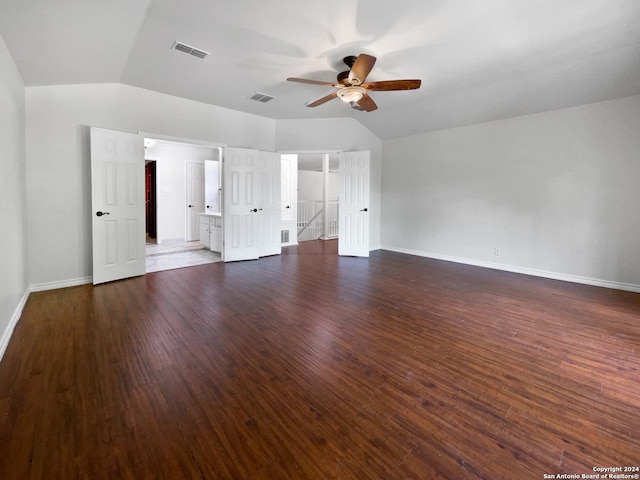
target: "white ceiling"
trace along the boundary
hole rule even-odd
[[[114,82],[127,84],[276,119],[353,116],[383,139],[640,94],[640,0],[234,0],[0,0],[0,32],[28,86]],[[333,88],[284,81],[288,76],[334,81],[342,56],[367,52],[379,58],[368,80],[423,79],[421,90],[371,93],[380,109],[368,113],[354,110],[337,99],[313,109],[304,105],[332,92]],[[204,61],[169,49],[176,40],[212,53]],[[277,97],[267,104],[248,100],[257,91]]]

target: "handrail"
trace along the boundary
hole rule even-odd
[[[311,224],[324,210],[324,208],[321,208],[302,228],[302,229],[297,232],[297,235],[300,236]]]

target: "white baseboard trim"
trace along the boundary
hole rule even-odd
[[[23,309],[26,303],[30,293],[28,289],[22,297],[12,316],[8,325],[4,332],[2,332],[2,336],[0,339],[0,361],[1,361],[11,338],[15,327],[20,319]]]
[[[380,249],[384,250],[446,261],[487,268],[540,277],[563,281],[632,292],[640,293],[640,285],[630,284],[592,278],[533,269],[489,262],[475,260],[466,258],[432,253],[423,251],[383,245]]]
[[[45,291],[76,286],[88,284],[91,284],[93,281],[92,277],[84,277],[80,278],[67,280],[51,282],[47,282],[39,284],[34,284],[30,286],[30,291],[33,292]]]

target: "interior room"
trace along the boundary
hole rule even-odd
[[[220,213],[220,174],[219,147],[207,145],[190,144],[173,140],[145,138],[144,145],[145,167],[152,166],[153,176],[146,184],[145,212],[146,230],[146,273],[217,262],[221,261],[220,248],[211,248],[205,234],[200,231],[200,215]]]
[[[640,3],[635,0],[340,1],[160,1],[0,0],[0,142],[2,146],[0,276],[0,478],[296,478],[537,479],[638,474],[640,441],[640,175]],[[323,186],[323,198],[337,203],[337,237],[328,231],[297,243],[298,168],[308,152],[326,153],[338,187]],[[146,243],[163,247],[196,238],[220,261],[164,271],[146,272]],[[187,189],[216,160],[220,191]],[[155,175],[156,224],[148,220],[148,177]],[[158,148],[174,149],[188,143],[177,164],[169,164]]]

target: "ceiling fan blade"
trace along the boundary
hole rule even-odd
[[[330,94],[315,101],[311,103],[307,104],[307,107],[315,107],[325,103],[337,97],[337,92],[333,92],[335,93]]]
[[[416,89],[420,88],[421,84],[421,80],[391,80],[389,81],[368,82],[360,86],[372,91],[386,91],[409,90]]]
[[[368,75],[371,71],[376,61],[376,57],[370,55],[364,54],[360,54],[355,61],[350,71],[348,76],[349,82],[353,85],[359,85],[363,83]]]
[[[326,82],[313,80],[298,78],[290,77],[286,79],[289,81],[301,83],[318,85],[327,86],[333,86],[335,87],[340,86],[332,82]]]
[[[374,111],[378,108],[377,105],[371,97],[367,94],[365,94],[357,103],[362,109],[368,112]]]

